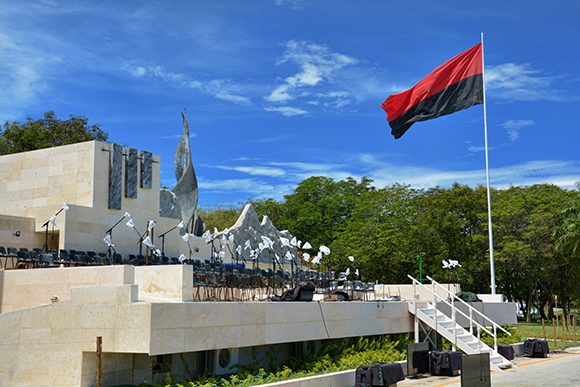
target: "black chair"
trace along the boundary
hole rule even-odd
[[[113,256],[113,260],[112,264],[124,264],[124,262],[122,256],[118,253],[114,253]]]
[[[43,268],[54,267],[58,267],[58,266],[54,261],[54,257],[52,254],[48,253],[40,253],[38,259],[38,263],[39,267],[45,267]]]
[[[1,260],[1,264],[0,267],[5,268],[7,267],[9,257],[5,247],[4,246],[0,246],[0,257],[4,258],[6,258]]]
[[[240,286],[240,277],[232,273],[228,273],[226,276],[226,301],[236,300],[235,291],[236,293]],[[228,290],[230,294],[230,297],[228,297]]]
[[[93,264],[95,264],[97,260],[96,259],[97,254],[93,251],[87,251],[86,254],[88,263]]]
[[[70,257],[70,261],[74,263],[79,266],[84,266],[87,264],[86,255],[80,254],[75,254],[71,256]]]
[[[330,292],[334,292],[338,290],[338,282],[336,281],[330,281],[329,284],[328,291]]]
[[[98,252],[100,253],[97,253],[97,258],[99,262],[100,265],[109,265],[110,263],[109,259],[108,258],[107,253],[102,252]]]
[[[27,249],[25,250],[18,250],[16,253],[17,262],[16,263],[16,268],[19,269],[27,269],[32,268],[34,264],[33,263],[32,259],[30,258],[30,254]]]

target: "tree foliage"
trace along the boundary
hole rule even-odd
[[[206,210],[199,209],[199,215],[204,222],[206,229],[213,231],[214,227],[220,230],[231,227],[235,223],[239,216],[241,212],[239,209],[231,208],[230,209],[218,208],[220,209]]]
[[[408,283],[407,274],[418,276],[417,255],[423,254],[423,272],[440,281],[458,281],[464,290],[482,293],[490,293],[489,246],[486,189],[482,186],[474,188],[457,184],[447,188],[437,187],[421,191],[401,184],[374,189],[369,179],[356,180],[351,178],[340,181],[318,176],[305,179],[283,201],[263,200],[254,202],[258,215],[268,215],[279,229],[287,229],[303,241],[309,241],[315,249],[324,244],[331,248],[331,255],[322,261],[336,271],[359,269],[363,280],[387,283]],[[574,303],[580,302],[580,191],[568,191],[552,185],[543,184],[526,187],[513,187],[503,190],[492,190],[492,213],[497,291],[509,299],[520,303],[527,316],[533,306],[544,313],[542,306],[548,305],[550,315],[553,311],[555,294],[567,314]],[[453,272],[442,269],[443,259],[457,259],[463,266]],[[233,214],[230,220],[224,221],[221,228],[229,227],[235,220]],[[223,217],[226,210],[220,210],[215,214]],[[353,264],[347,259],[350,255],[356,257]]]
[[[87,117],[72,115],[66,120],[58,119],[53,111],[49,111],[44,114],[42,118],[35,120],[29,117],[25,122],[5,122],[3,128],[0,132],[0,154],[6,154],[22,152],[87,141],[94,140],[106,141],[109,135],[101,129],[99,125],[89,125]]]

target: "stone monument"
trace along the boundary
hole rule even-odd
[[[203,222],[197,215],[198,193],[198,184],[191,157],[191,150],[189,142],[189,129],[186,114],[182,111],[183,131],[183,135],[177,147],[174,159],[174,165],[176,180],[176,185],[172,190],[162,189],[160,193],[160,215],[162,216],[183,220],[184,227],[180,231],[182,235],[188,232],[197,236],[202,235],[204,226]]]

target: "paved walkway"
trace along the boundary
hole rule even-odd
[[[516,367],[500,372],[492,372],[492,386],[536,387],[567,386],[580,386],[580,347],[567,349],[568,353],[562,354],[550,354],[548,358],[544,359],[535,359],[523,357],[515,359]],[[409,386],[418,387],[437,387],[452,386],[456,387],[461,385],[460,377],[429,377],[427,378],[412,380],[408,379],[398,384],[398,386],[405,387]]]

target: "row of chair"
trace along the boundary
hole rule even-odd
[[[47,268],[65,266],[85,266],[119,264],[140,265],[155,265],[188,264],[193,266],[194,274],[194,284],[196,288],[196,300],[254,300],[263,298],[301,282],[312,282],[320,292],[330,292],[343,291],[351,294],[351,300],[357,294],[364,298],[367,293],[374,292],[374,282],[364,283],[360,281],[343,281],[335,278],[335,272],[325,272],[297,269],[292,272],[280,269],[275,271],[271,268],[265,269],[257,267],[249,268],[240,263],[231,263],[225,264],[220,261],[193,259],[182,262],[176,257],[146,257],[142,255],[129,254],[125,256],[115,253],[111,258],[105,252],[81,251],[71,249],[51,250],[47,254],[36,248],[34,249],[7,247],[0,246],[0,257],[4,257],[3,266],[14,268]]]

